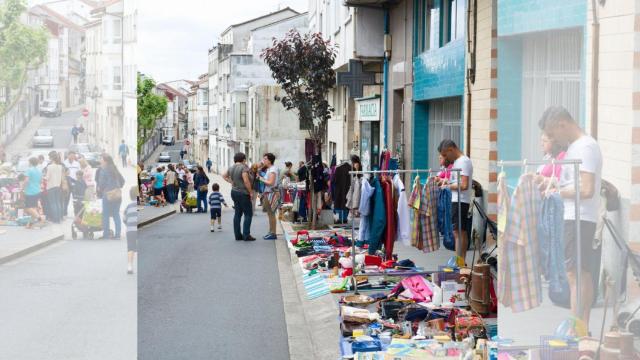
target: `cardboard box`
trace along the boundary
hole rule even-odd
[[[442,281],[441,285],[443,298],[443,303],[449,302],[458,307],[465,307],[469,305],[469,303],[466,294],[466,285],[453,280]]]

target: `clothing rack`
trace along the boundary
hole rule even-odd
[[[582,243],[580,228],[580,164],[582,164],[582,160],[576,159],[557,160],[553,159],[537,161],[529,161],[526,159],[513,161],[500,161],[496,164],[499,168],[510,167],[522,167],[524,173],[526,173],[528,165],[573,165],[574,173],[574,198],[576,245],[576,291],[577,313],[579,317],[582,311],[581,292],[581,265],[582,261],[581,256],[581,241]]]
[[[357,286],[356,276],[365,276],[369,277],[382,276],[400,276],[427,275],[436,271],[410,271],[395,273],[367,273],[356,274],[356,267],[355,236],[354,232],[355,226],[355,216],[352,216],[351,228],[352,246],[351,257],[352,255],[353,272],[352,279],[354,294],[358,295],[359,294]],[[403,170],[398,169],[394,170],[380,170],[358,171],[350,171],[352,183],[356,175],[377,174],[393,174],[414,173],[418,174],[423,173],[428,173],[429,175],[440,172],[442,170],[422,169],[405,169]],[[457,168],[447,170],[458,173],[457,178],[458,212],[458,236],[460,236],[462,227],[461,222],[462,219],[460,197],[460,174],[462,170]]]

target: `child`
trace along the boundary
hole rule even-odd
[[[74,215],[77,217],[82,208],[86,193],[87,189],[86,183],[84,179],[84,175],[83,171],[76,171],[76,179],[72,179],[73,181],[71,184],[71,193],[73,197],[74,203],[73,201]]]
[[[222,229],[221,222],[221,206],[223,203],[225,207],[229,207],[228,206],[223,196],[219,191],[220,189],[219,184],[215,183],[212,186],[212,192],[209,196],[209,202],[211,217],[211,222],[210,231],[214,233],[214,228],[215,220],[218,219],[218,229]]]
[[[127,247],[128,255],[128,261],[127,274],[133,274],[133,263],[135,254],[137,251],[137,224],[138,220],[137,207],[138,187],[132,186],[129,193],[131,201],[125,209],[123,218],[126,228]]]

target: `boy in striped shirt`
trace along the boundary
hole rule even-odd
[[[225,207],[229,207],[228,206],[223,196],[219,191],[219,184],[215,183],[212,186],[212,192],[209,196],[209,202],[211,217],[211,222],[210,231],[214,233],[214,226],[217,218],[218,224],[218,229],[222,229],[221,222],[221,208],[223,203]]]
[[[138,211],[137,206],[138,190],[137,186],[132,186],[129,193],[131,201],[125,209],[123,218],[126,228],[127,247],[128,255],[128,263],[127,274],[133,274],[133,263],[135,254],[137,251],[137,235]]]

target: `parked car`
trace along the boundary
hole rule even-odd
[[[72,151],[78,154],[88,162],[91,167],[96,168],[100,166],[101,156],[102,152],[100,148],[94,145],[87,143],[78,143],[76,144],[71,144],[69,147],[69,151]]]
[[[174,136],[170,135],[163,137],[162,142],[162,144],[166,145],[170,145],[171,146],[175,145],[175,140]]]
[[[62,112],[61,101],[55,100],[46,100],[41,103],[39,111],[40,115],[40,116],[55,117],[60,117]]]
[[[41,147],[39,146],[48,147],[54,147],[54,141],[52,131],[52,129],[42,128],[36,130],[33,137],[32,142],[33,147]]]
[[[167,151],[160,153],[158,161],[161,162],[170,162],[171,160],[171,156],[169,152]]]

